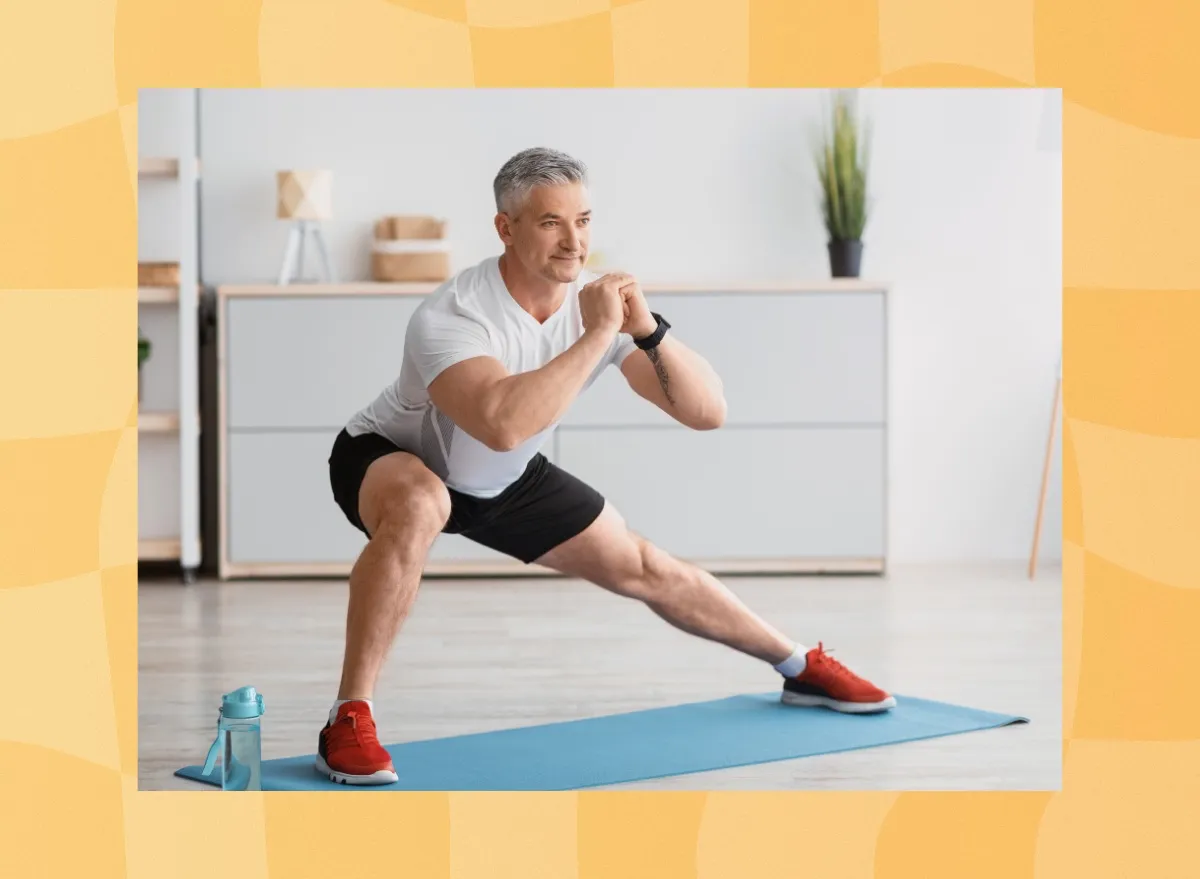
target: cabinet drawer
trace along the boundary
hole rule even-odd
[[[647,428],[609,429],[578,428],[560,430],[558,464],[598,489],[619,509],[631,528],[678,557],[698,559],[884,558],[884,431],[880,428],[816,429],[764,428],[727,428],[710,432]]]
[[[236,564],[309,563],[353,561],[365,544],[365,537],[348,523],[335,502],[330,489],[327,460],[337,430],[324,431],[231,433],[228,437],[228,499],[227,544],[229,561]]]
[[[234,564],[292,564],[353,563],[366,543],[366,537],[348,522],[333,498],[328,472],[328,458],[337,429],[322,431],[273,431],[231,432],[228,436],[228,560]],[[507,557],[458,535],[440,535],[428,554],[431,561],[513,561]],[[553,457],[552,443],[543,450],[547,457]]]
[[[885,411],[885,317],[883,292],[846,291],[826,293],[648,294],[649,306],[672,323],[672,333],[711,363],[723,382],[728,406],[727,425],[883,424]],[[577,426],[658,425],[672,423],[667,414],[633,394],[618,369],[610,368],[574,403],[562,424]]]
[[[408,322],[423,296],[371,296],[230,298],[226,302],[227,347],[226,351],[228,424],[229,428],[337,428],[398,376],[402,362],[404,338]]]

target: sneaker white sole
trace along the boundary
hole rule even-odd
[[[883,712],[896,706],[896,699],[890,696],[880,702],[870,703],[856,703],[839,701],[826,697],[795,693],[791,691],[783,690],[781,700],[784,704],[805,707],[824,707],[844,713],[863,714]]]
[[[376,785],[394,783],[398,781],[398,776],[394,771],[380,770],[370,775],[350,775],[332,770],[318,753],[315,759],[315,767],[318,772],[336,783],[347,785]]]

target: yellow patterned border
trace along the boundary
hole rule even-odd
[[[1194,218],[1200,198],[1200,122],[1193,83],[1200,82],[1200,5],[1179,0],[707,0],[10,0],[0,13],[0,876],[95,877],[389,875],[432,877],[955,877],[1195,876],[1195,818],[1200,812],[1200,707],[1191,703],[1200,646],[1200,414],[1194,385],[1200,373],[1200,258]],[[329,799],[323,794],[222,797],[136,791],[136,392],[130,345],[135,331],[136,97],[139,86],[1050,86],[1064,89],[1064,789],[1059,793],[947,794],[589,793],[552,795],[443,793]]]

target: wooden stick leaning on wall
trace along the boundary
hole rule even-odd
[[[1032,580],[1036,573],[1040,536],[1049,479],[1057,423],[1062,381],[1061,358],[1054,393],[1054,401],[1052,406],[1048,441],[1045,455],[1031,555],[1029,563],[1028,576]]]

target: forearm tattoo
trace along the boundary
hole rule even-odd
[[[675,401],[671,394],[669,383],[669,378],[666,364],[662,362],[658,348],[651,348],[646,352],[648,357],[654,365],[657,377],[668,401],[674,406]]]

